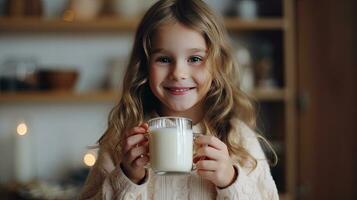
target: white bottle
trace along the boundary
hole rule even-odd
[[[116,13],[121,17],[125,18],[136,17],[142,14],[143,4],[144,3],[140,0],[115,0],[114,2]]]
[[[256,4],[255,0],[240,0],[237,5],[237,9],[239,17],[243,18],[241,19],[251,20],[255,19],[257,16],[257,2]]]
[[[238,68],[240,85],[241,89],[247,92],[248,91],[250,91],[254,89],[254,77],[253,70],[251,64],[251,55],[248,49],[242,47],[237,50],[236,55],[238,63]]]

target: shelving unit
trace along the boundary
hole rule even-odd
[[[0,102],[6,103],[13,102],[21,103],[24,102],[62,102],[99,102],[97,103],[104,102],[113,102],[120,96],[113,91],[96,91],[79,93],[67,91],[59,91],[39,92],[33,91],[35,92],[22,92],[4,93],[0,94]]]
[[[259,18],[255,20],[242,20],[238,18],[225,18],[225,24],[229,32],[233,34],[240,31],[254,32],[269,31],[276,31],[281,33],[282,49],[282,65],[283,87],[279,89],[265,90],[254,90],[248,93],[259,102],[279,104],[278,115],[283,119],[275,123],[279,125],[279,136],[282,140],[284,153],[282,160],[283,175],[281,174],[283,181],[283,190],[280,195],[281,199],[286,200],[291,200],[296,199],[297,170],[296,127],[296,86],[295,73],[296,69],[295,52],[295,0],[282,0],[283,5],[282,9],[283,16],[279,18]],[[103,18],[92,21],[74,22],[68,22],[57,19],[46,20],[37,18],[8,18],[0,17],[0,34],[4,34],[16,32],[20,34],[37,33],[77,33],[119,32],[133,32],[138,25],[139,19]],[[69,103],[78,102],[113,102],[120,96],[112,91],[93,91],[84,93],[66,92],[30,92],[8,93],[0,93],[0,103],[47,102],[65,102]]]

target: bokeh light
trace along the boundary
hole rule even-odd
[[[94,165],[96,161],[96,156],[92,153],[86,153],[84,156],[83,160],[85,164],[86,165],[90,167]]]
[[[24,123],[20,123],[19,125],[18,123],[17,130],[17,134],[21,135],[22,136],[26,135],[28,130],[27,125]]]

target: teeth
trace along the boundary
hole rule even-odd
[[[188,91],[190,89],[170,89],[171,91],[180,92]]]
[[[194,87],[180,88],[174,88],[166,87],[164,88],[173,92],[184,92],[188,91],[192,89],[194,89]]]

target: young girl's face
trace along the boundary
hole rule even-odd
[[[163,107],[161,108],[166,114],[170,114],[190,112],[202,112],[202,101],[206,95],[211,85],[212,79],[210,68],[207,58],[207,46],[204,38],[202,34],[179,23],[165,24],[155,31],[155,35],[152,39],[152,49],[149,62],[149,77],[150,87],[153,93],[161,102]]]

